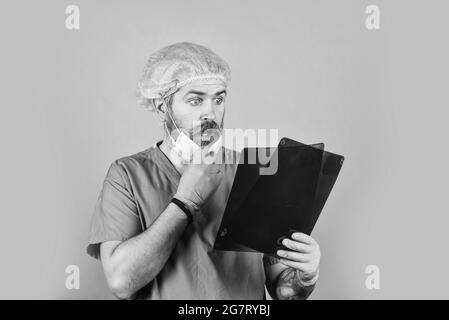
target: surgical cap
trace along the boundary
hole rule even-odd
[[[156,100],[165,98],[174,93],[181,87],[194,82],[199,83],[212,80],[217,80],[227,86],[231,78],[229,66],[225,61],[208,48],[192,43],[185,42],[174,44],[163,48],[151,55],[147,62],[137,86],[137,98],[138,102],[144,109],[154,111],[154,104]]]

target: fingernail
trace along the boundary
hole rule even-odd
[[[300,234],[298,233],[294,233],[292,236],[292,238],[296,240],[300,238]]]
[[[285,256],[285,251],[279,250],[277,254],[280,256]]]

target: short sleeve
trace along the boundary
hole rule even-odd
[[[99,258],[99,247],[102,242],[111,241],[123,241],[132,237],[142,232],[142,230],[135,200],[130,190],[130,188],[125,170],[115,161],[110,167],[105,178],[102,189],[96,203],[92,218],[89,236],[89,241],[87,249],[87,253],[94,258]]]

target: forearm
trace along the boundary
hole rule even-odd
[[[314,289],[315,284],[311,285],[304,285],[300,278],[300,270],[289,267],[280,273],[276,283],[275,292],[275,298],[281,300],[303,300],[307,299]]]
[[[121,243],[116,248],[112,254],[111,259],[114,268],[113,273],[117,283],[114,287],[116,287],[116,295],[122,298],[130,298],[139,290],[155,278],[165,264],[188,223],[187,217],[177,206],[171,203],[161,214],[149,228],[140,234]]]

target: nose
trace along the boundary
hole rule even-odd
[[[202,121],[211,120],[215,121],[216,116],[215,114],[215,110],[213,104],[214,103],[210,100],[206,101],[208,102],[203,103],[203,106],[201,118]]]

